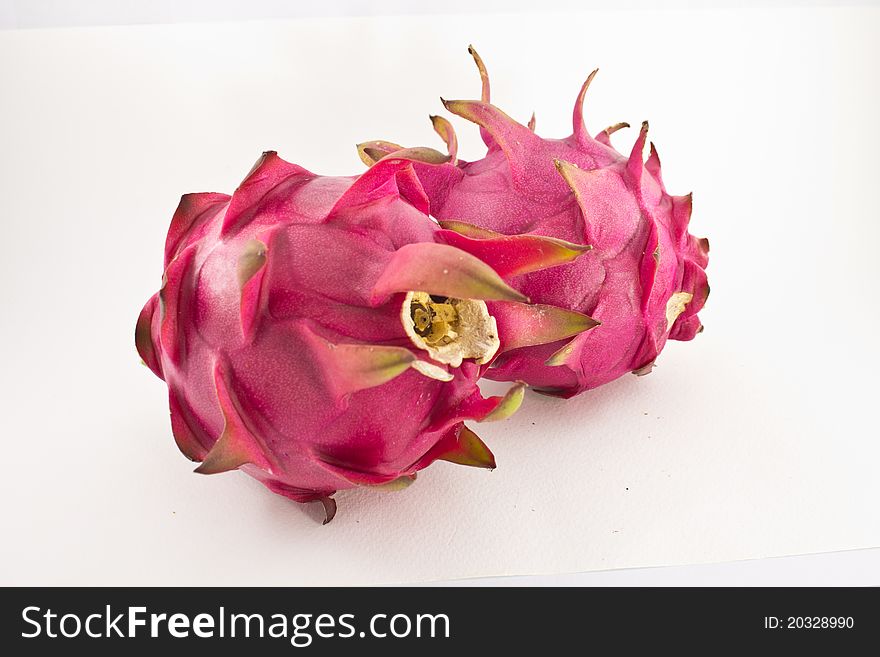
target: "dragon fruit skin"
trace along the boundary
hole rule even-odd
[[[435,129],[446,142],[450,154],[443,162],[435,155],[413,165],[429,197],[431,214],[449,229],[443,236],[449,244],[459,246],[500,233],[546,235],[594,247],[589,255],[565,265],[516,277],[512,283],[532,300],[576,310],[594,317],[602,325],[571,340],[514,350],[500,356],[484,376],[498,380],[523,380],[540,391],[566,398],[611,381],[628,372],[648,373],[667,339],[690,340],[703,329],[697,315],[710,293],[704,269],[708,262],[708,241],[688,234],[693,197],[668,195],[662,181],[659,156],[652,143],[647,161],[642,161],[649,126],[645,121],[629,156],[618,153],[610,144],[610,135],[628,124],[617,124],[591,137],[585,128],[582,111],[585,94],[596,72],[589,75],[578,96],[573,113],[573,134],[563,139],[544,139],[534,133],[534,119],[525,127],[491,104],[488,75],[480,57],[470,48],[481,74],[483,85],[481,101],[442,101],[450,112],[478,124],[489,153],[475,162],[457,161],[457,141],[451,125],[440,117],[432,117]],[[401,147],[389,142],[370,142],[359,146],[361,157],[369,165]]]
[[[137,322],[136,343],[143,362],[168,384],[172,430],[179,449],[206,475],[240,468],[279,494],[300,502],[322,501],[329,522],[335,512],[334,491],[364,485],[400,488],[413,481],[416,472],[437,459],[481,467],[495,467],[492,453],[462,421],[503,419],[518,408],[524,387],[516,384],[503,396],[483,399],[476,384],[484,364],[470,359],[453,366],[416,347],[402,324],[402,305],[411,289],[442,296],[492,300],[500,350],[574,334],[596,325],[589,317],[559,309],[531,306],[484,261],[434,239],[440,229],[426,217],[427,201],[408,160],[385,161],[358,178],[318,176],[267,152],[231,197],[223,194],[190,194],[183,197],[167,234],[163,288],[147,302]],[[533,242],[504,240],[495,255],[538,269],[581,256],[583,249],[553,241]],[[542,335],[532,336],[533,314],[546,311],[553,319]]]

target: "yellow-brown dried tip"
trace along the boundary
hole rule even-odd
[[[441,97],[441,102],[448,111],[477,124],[485,128],[483,124],[486,120],[484,116],[485,110],[481,112],[481,108],[486,107],[482,101],[462,100],[447,100]],[[495,111],[505,116],[503,112],[495,107]]]
[[[554,159],[554,163],[555,167],[573,193],[578,196],[577,190],[573,176],[574,170],[581,171],[577,164],[558,159]]]
[[[566,171],[567,171],[573,168],[578,169],[579,168],[577,164],[572,163],[559,159],[554,159],[554,164],[557,170],[561,174],[566,175]]]
[[[446,145],[450,161],[453,165],[456,164],[458,143],[456,134],[450,122],[441,116],[431,115],[429,117],[435,132],[439,135]]]
[[[587,140],[591,139],[586,129],[583,116],[583,107],[586,93],[592,81],[598,72],[598,68],[591,72],[583,84],[577,98],[573,113],[573,134],[579,140]]]
[[[327,496],[321,498],[318,500],[323,506],[325,514],[325,518],[322,523],[322,525],[326,525],[333,520],[337,511],[337,502],[331,497]]]
[[[622,129],[631,127],[629,123],[625,122],[620,122],[606,128],[604,131],[609,136]]]
[[[468,49],[469,54],[472,56],[480,74],[482,86],[481,95],[481,100],[484,102],[490,102],[490,84],[487,70],[483,61],[473,46],[469,44]]]
[[[376,140],[358,144],[357,147],[359,157],[364,164],[368,167],[372,166],[386,155],[403,149],[403,146],[394,143],[381,140]]]

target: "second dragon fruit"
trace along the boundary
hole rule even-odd
[[[582,118],[584,99],[595,72],[585,81],[574,106],[572,135],[562,139],[543,139],[534,132],[534,116],[528,126],[520,124],[490,102],[489,77],[480,56],[470,47],[482,79],[482,100],[443,101],[447,110],[478,125],[489,151],[484,158],[469,163],[458,159],[456,135],[447,120],[432,116],[434,127],[447,144],[448,156],[423,148],[398,152],[410,157],[429,198],[431,214],[447,229],[440,235],[447,243],[477,254],[486,251],[485,238],[497,240],[500,234],[550,236],[593,247],[589,254],[567,265],[514,278],[515,285],[535,301],[561,306],[590,315],[602,325],[571,340],[513,350],[499,357],[485,377],[505,381],[522,380],[548,394],[568,397],[609,382],[628,372],[648,373],[667,340],[690,340],[703,329],[697,315],[709,295],[706,273],[709,243],[688,233],[693,197],[668,195],[662,180],[659,156],[652,143],[647,160],[643,159],[649,125],[645,121],[628,156],[611,148],[609,136],[627,124],[616,124],[591,137]],[[401,148],[392,142],[378,141],[359,145],[360,156],[368,166]]]

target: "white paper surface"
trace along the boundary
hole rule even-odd
[[[855,8],[772,11],[634,12],[531,16],[424,17],[0,32],[0,218],[3,240],[0,398],[3,402],[4,474],[0,481],[0,584],[369,584],[504,574],[544,573],[726,560],[880,545],[877,408],[878,240],[880,233],[876,200],[880,135],[880,10]],[[536,110],[539,134],[569,134],[571,108],[585,73],[602,68],[587,97],[586,120],[592,132],[619,121],[649,120],[671,192],[696,194],[692,231],[711,238],[711,300],[702,315],[707,328],[693,343],[670,343],[651,376],[626,378],[566,403],[530,394],[514,419],[477,428],[500,464],[492,473],[440,463],[423,472],[415,485],[400,493],[360,491],[338,493],[339,514],[322,528],[318,511],[283,500],[241,474],[195,476],[170,437],[164,384],[141,365],[132,344],[135,318],[145,300],[158,288],[165,229],[182,192],[232,191],[264,148],[323,174],[360,172],[354,144],[370,139],[439,146],[426,115],[443,111],[437,98],[477,97],[480,83],[465,48],[472,41],[491,70],[494,102],[522,121]],[[454,118],[465,160],[482,153],[476,128]],[[613,137],[626,150],[636,133],[631,129]]]

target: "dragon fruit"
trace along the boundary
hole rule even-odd
[[[427,199],[407,157],[429,158],[423,151],[406,151],[375,166],[360,177],[320,177],[271,153],[265,153],[232,196],[210,193],[184,195],[172,220],[166,241],[162,287],[143,308],[136,326],[136,346],[145,364],[168,384],[172,432],[182,454],[201,463],[195,471],[207,475],[241,468],[276,493],[299,502],[321,501],[328,522],[335,513],[334,491],[359,486],[403,488],[436,459],[491,469],[495,464],[491,451],[463,421],[501,420],[517,409],[523,397],[523,384],[514,384],[504,396],[483,398],[475,382],[490,361],[506,351],[572,336],[596,326],[589,316],[548,305],[532,305],[503,279],[572,261],[586,252],[584,247],[545,237],[498,238],[483,260],[436,238],[442,229],[427,218]]]
[[[511,350],[498,357],[484,376],[503,381],[523,380],[540,392],[568,397],[611,381],[630,371],[640,375],[649,372],[667,339],[690,340],[703,329],[697,315],[710,292],[705,271],[708,261],[708,241],[688,234],[693,196],[672,196],[665,192],[657,150],[652,143],[647,161],[643,156],[648,130],[645,122],[628,157],[611,147],[609,136],[628,124],[618,123],[591,137],[584,124],[582,109],[586,92],[597,71],[592,72],[580,90],[574,107],[573,134],[563,139],[544,139],[534,133],[534,115],[526,127],[490,103],[490,83],[484,64],[474,49],[469,48],[482,78],[481,101],[441,101],[450,112],[477,124],[489,153],[482,159],[470,163],[457,159],[457,140],[452,126],[443,117],[431,117],[435,129],[447,145],[448,157],[431,149],[405,150],[390,141],[375,141],[358,145],[361,158],[369,167],[390,154],[409,157],[428,196],[431,213],[444,228],[439,237],[447,243],[479,256],[499,234],[550,236],[593,247],[589,255],[556,268],[523,274],[513,279],[513,284],[533,300],[578,311],[596,318],[601,326],[568,340]]]

